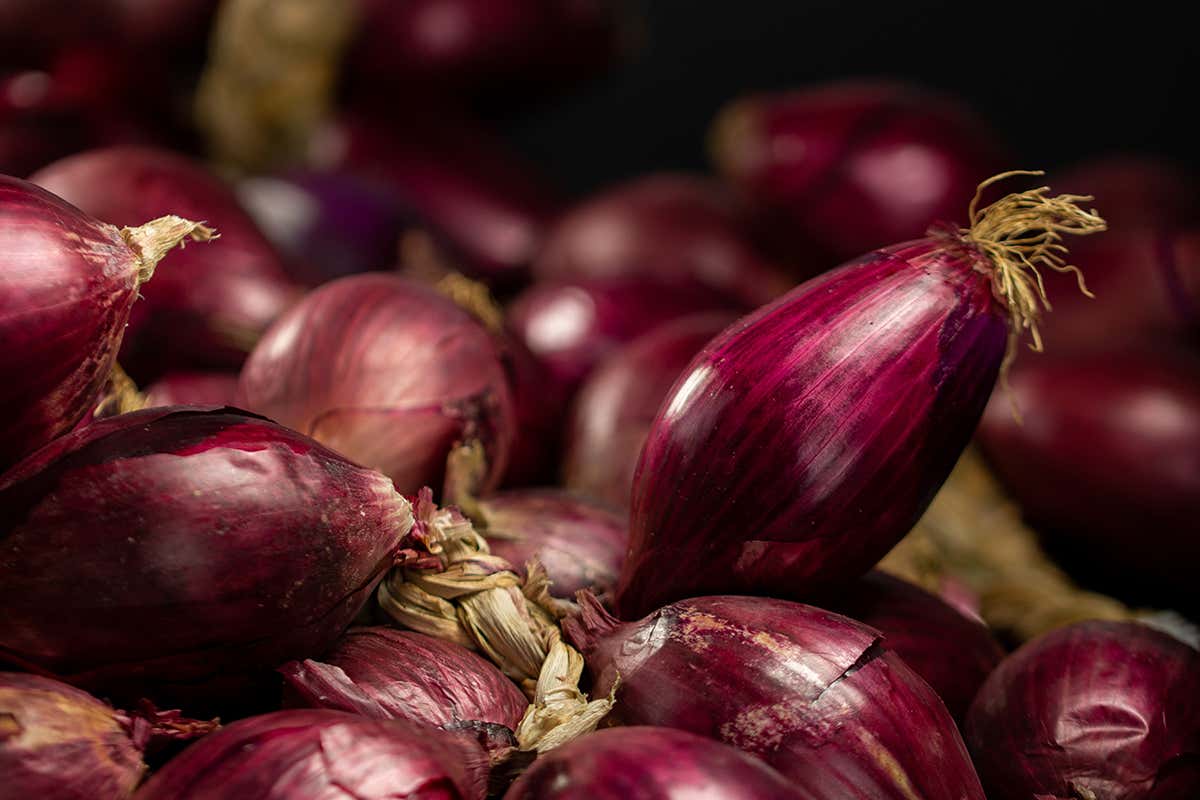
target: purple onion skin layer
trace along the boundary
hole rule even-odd
[[[836,592],[831,599],[823,602],[824,607],[875,628],[883,634],[886,647],[898,655],[937,692],[956,722],[961,723],[972,700],[985,679],[1004,657],[1004,651],[985,625],[976,619],[967,617],[938,597],[908,582],[882,572],[873,571]]]
[[[258,336],[296,297],[296,291],[287,279],[282,260],[238,202],[234,192],[200,164],[165,150],[141,147],[117,147],[84,152],[53,163],[30,178],[98,218],[119,225],[135,225],[168,212],[207,223],[221,233],[219,243],[209,247],[189,247],[166,257],[151,283],[142,289],[143,299],[134,308],[119,359],[133,379],[146,383],[173,369],[238,369]]]
[[[819,800],[819,796],[804,794],[766,764],[737,750],[710,739],[675,729],[640,726],[596,731],[539,757],[505,795],[505,800],[695,800],[701,798],[729,800]]]
[[[883,648],[880,634],[860,623],[814,607],[780,600],[730,596],[698,597],[669,605],[636,622],[622,623],[608,615],[594,599],[583,594],[581,615],[564,620],[564,631],[583,654],[594,681],[593,696],[608,693],[619,675],[617,702],[608,720],[617,724],[666,726],[717,739],[762,758],[808,795],[823,800],[888,800],[917,797],[923,800],[983,800],[984,795],[955,724],[935,692],[894,653]]]
[[[238,375],[231,373],[209,372],[176,372],[165,375],[144,390],[145,408],[182,405],[201,406],[221,406],[234,405],[237,395]]]
[[[1133,622],[1087,621],[1056,630],[1028,643],[1007,658],[984,683],[967,716],[966,738],[991,800],[1025,800],[1033,796],[1055,800],[1095,797],[1105,800],[1183,800],[1200,796],[1200,652],[1164,633]]]
[[[12,377],[0,397],[0,470],[74,426],[94,405],[111,368],[127,320],[138,294],[139,258],[115,227],[97,221],[55,196],[25,181],[0,175],[0,338],[4,343],[3,367]]]
[[[628,526],[624,518],[608,508],[577,494],[555,489],[528,489],[502,492],[480,500],[480,507],[487,521],[486,536],[492,553],[506,559],[523,576],[528,560],[536,557],[545,568],[551,582],[551,595],[570,599],[578,590],[589,589],[598,593],[610,590],[615,583],[628,541]]]
[[[661,408],[642,451],[634,483],[629,549],[615,598],[623,617],[642,615],[670,600],[716,591],[803,597],[819,587],[837,585],[866,571],[912,528],[966,446],[996,381],[1008,334],[1007,313],[992,296],[987,262],[967,247],[932,237],[879,250],[808,282],[726,330],[692,361]]]
[[[393,798],[407,800],[483,800],[488,768],[486,755],[467,735],[444,732],[400,720],[375,720],[330,710],[287,710],[239,720],[191,746],[155,774],[136,795],[136,800],[215,800],[226,797],[241,800],[359,800],[363,798]]]
[[[432,289],[394,275],[372,273],[339,279],[309,293],[268,331],[249,358],[240,376],[239,404],[303,432],[359,462],[388,474],[401,492],[413,495],[423,486],[441,486],[447,454],[455,442],[466,436],[477,436],[484,445],[489,471],[480,492],[494,489],[507,464],[515,427],[512,397],[498,347],[491,334],[466,311]]]
[[[516,685],[488,661],[458,644],[413,632],[384,627],[365,627],[350,629],[332,648],[318,659],[288,662],[279,668],[285,682],[285,698],[289,705],[332,709],[379,719],[403,719],[436,727],[475,722],[488,723],[516,729],[529,703]]]
[[[0,658],[55,673],[74,684],[130,705],[147,695],[158,703],[220,712],[280,663],[321,653],[339,637],[387,569],[412,517],[410,507],[382,475],[356,465],[298,433],[236,409],[165,409],[140,411],[100,421],[52,442],[5,474],[0,487]]]
[[[733,314],[714,312],[684,317],[664,324],[637,338],[605,359],[586,379],[575,399],[568,422],[563,467],[564,483],[568,488],[596,498],[616,508],[628,509],[638,459],[659,407],[678,377],[702,348],[736,319]]]

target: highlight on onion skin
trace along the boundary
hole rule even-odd
[[[658,173],[617,185],[582,202],[562,216],[548,234],[532,269],[538,280],[604,279],[622,277],[646,277],[669,281],[697,282],[727,295],[750,309],[771,301],[795,284],[754,248],[744,212],[729,191],[714,180],[688,174]]]
[[[429,798],[433,800],[484,800],[489,762],[483,751],[467,734],[455,734],[399,720],[376,720],[330,710],[288,710],[242,719],[197,742],[160,769],[136,795],[136,800],[197,800],[201,798],[228,797],[243,800],[289,800],[373,797],[388,798]]]
[[[581,594],[581,613],[564,621],[564,632],[584,654],[596,697],[616,687],[616,703],[608,721],[616,724],[669,726],[719,740],[762,758],[801,791],[815,798],[870,798],[884,800],[919,797],[925,800],[982,800],[984,794],[953,720],[932,689],[887,648],[878,631],[839,615],[799,603],[754,597],[716,596],[687,599],[664,607],[639,621],[623,623],[608,615],[594,598]]]
[[[372,273],[338,279],[309,293],[265,334],[241,371],[238,404],[302,432],[362,464],[386,473],[402,493],[413,495],[423,486],[441,486],[447,456],[455,441],[477,437],[484,446],[488,468],[477,491],[485,493],[495,488],[506,467],[515,425],[511,392],[495,339],[474,317],[431,288],[393,275]]]
[[[298,296],[296,290],[287,279],[282,260],[238,202],[232,190],[200,164],[166,150],[141,147],[116,147],[84,152],[55,162],[34,174],[30,179],[96,217],[118,225],[130,225],[168,212],[207,222],[221,232],[220,246],[191,248],[173,254],[133,311],[119,358],[134,379],[145,384],[174,369],[238,369],[261,332]]]
[[[231,373],[209,372],[176,372],[167,374],[144,390],[144,408],[182,405],[199,406],[226,406],[235,405],[238,381],[238,375]]]
[[[991,800],[1025,800],[1032,796],[1068,800],[1082,796],[1113,800],[1164,800],[1200,796],[1200,652],[1164,633],[1134,622],[1088,621],[1058,629],[1028,643],[1007,658],[984,683],[967,716],[966,738]]]
[[[679,800],[706,796],[726,800],[819,800],[826,795],[804,794],[764,763],[724,744],[683,731],[649,726],[635,726],[596,731],[539,757],[505,794],[505,800]]]
[[[628,509],[637,462],[657,411],[678,377],[701,348],[737,319],[732,313],[715,312],[682,317],[647,332],[605,359],[586,379],[575,398],[567,427],[563,472],[564,483],[570,489],[596,498],[616,508]]]
[[[384,476],[359,466],[294,431],[236,409],[148,409],[99,421],[50,443],[4,475],[0,491],[0,656],[7,662],[55,673],[73,684],[128,704],[145,696],[198,714],[262,700],[271,669],[288,660],[317,655],[337,639],[394,561],[394,551],[412,524],[411,507]]]
[[[732,102],[718,116],[711,132],[711,153],[719,171],[779,225],[796,230],[841,260],[895,242],[918,238],[934,223],[959,219],[980,182],[1002,170],[1005,152],[979,119],[961,103],[918,87],[897,83],[849,81],[789,92],[754,95]]]

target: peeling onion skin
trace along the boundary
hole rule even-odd
[[[492,335],[466,311],[432,289],[394,275],[370,273],[342,278],[311,292],[268,331],[249,358],[240,376],[238,404],[303,432],[352,459],[389,475],[400,492],[414,496],[422,486],[441,486],[449,449],[465,435],[476,435],[484,446],[488,471],[480,492],[494,490],[506,467],[515,431],[513,400],[498,347]]]
[[[145,408],[181,405],[206,406],[212,405],[219,406],[233,405],[236,399],[238,376],[233,373],[207,372],[174,372],[165,375],[147,388],[145,394]]]
[[[633,486],[630,548],[617,589],[616,604],[622,616],[633,618],[677,598],[722,591],[805,598],[815,589],[839,584],[865,572],[913,527],[967,445],[995,383],[1006,348],[1009,314],[993,297],[984,258],[969,248],[933,238],[879,250],[808,282],[726,330],[695,357],[661,407],[642,452]]]
[[[287,710],[240,720],[194,744],[159,770],[136,795],[134,800],[215,800],[222,797],[243,800],[358,800],[362,798],[411,798],[415,800],[482,800],[485,794],[488,765],[485,753],[466,735],[448,733],[398,720],[373,720],[340,712],[324,710]]]
[[[608,615],[593,597],[581,595],[582,613],[564,621],[564,631],[582,652],[594,681],[593,696],[608,693],[619,675],[617,702],[608,720],[617,724],[666,726],[717,739],[764,759],[800,790],[822,800],[983,800],[984,796],[959,733],[941,700],[896,654],[882,648],[880,633],[840,615],[790,601],[732,596],[699,597],[671,604],[636,622],[622,623]]]
[[[51,671],[72,683],[130,706],[146,695],[159,704],[223,713],[262,686],[279,663],[320,653],[337,639],[393,562],[395,549],[411,525],[411,508],[384,476],[358,466],[300,434],[236,409],[166,408],[141,411],[102,420],[53,442],[4,475],[0,488],[0,659]]]
[[[377,719],[402,719],[438,727],[467,722],[491,723],[515,730],[529,703],[521,691],[489,661],[455,643],[414,632],[379,626],[350,629],[332,648],[318,659],[288,662],[278,669],[285,679],[285,697],[290,705],[345,711]]]
[[[615,583],[628,542],[628,525],[623,517],[603,506],[582,496],[555,489],[527,489],[503,492],[481,499],[479,505],[487,521],[487,528],[483,531],[492,553],[508,561],[520,575],[524,575],[527,562],[536,557],[545,568],[551,583],[551,595],[569,600],[578,590],[589,589],[597,593],[610,590]]]
[[[722,800],[820,800],[820,796],[801,793],[779,774],[760,761],[716,741],[674,729],[639,726],[596,731],[540,756],[503,797],[507,800],[695,800],[702,797]]]
[[[1006,659],[986,681],[967,716],[966,737],[991,800],[1025,800],[1033,796],[1072,800],[1087,791],[1104,800],[1182,800],[1200,796],[1200,652],[1157,630],[1132,622],[1088,621],[1058,629],[1028,643]]]

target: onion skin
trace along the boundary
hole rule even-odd
[[[141,147],[116,147],[85,152],[63,159],[38,171],[30,179],[98,218],[119,225],[131,225],[169,212],[210,223],[221,233],[220,246],[191,248],[172,254],[131,316],[120,358],[122,364],[136,381],[149,383],[170,369],[238,369],[258,336],[297,296],[287,279],[281,258],[239,204],[233,191],[199,164],[168,151]]]
[[[813,607],[787,601],[731,596],[694,598],[671,604],[636,622],[622,623],[607,615],[594,599],[584,595],[582,614],[564,621],[564,631],[582,652],[594,680],[594,696],[609,692],[618,676],[617,702],[609,719],[617,724],[669,726],[719,740],[762,758],[802,791],[823,800],[877,800],[918,797],[924,800],[981,800],[984,796],[954,722],[933,690],[895,655],[881,646],[879,633],[853,620]]]
[[[233,405],[236,399],[238,375],[229,373],[177,372],[168,374],[147,388],[144,393],[146,408],[181,405],[202,406],[220,406]]]
[[[629,553],[617,588],[616,603],[623,617],[637,617],[672,599],[716,591],[805,597],[821,586],[837,585],[866,571],[912,528],[968,443],[997,377],[1006,347],[1009,314],[992,295],[987,261],[963,244],[932,238],[879,250],[808,282],[726,330],[694,358],[660,409],[640,458],[633,490]]]
[[[464,310],[430,288],[393,275],[372,273],[339,279],[312,292],[270,328],[248,360],[240,376],[238,403],[307,434],[362,464],[384,471],[402,493],[413,495],[423,486],[441,486],[450,446],[465,436],[477,436],[484,446],[488,469],[479,492],[494,490],[506,466],[515,426],[512,397],[498,347],[490,333]]]
[[[1023,361],[1010,377],[1012,401],[1023,411],[1023,426],[1014,421],[1009,400],[999,391],[984,415],[978,438],[993,469],[1035,528],[1054,544],[1073,548],[1092,580],[1103,574],[1128,590],[1137,587],[1196,606],[1194,580],[1179,566],[1200,560],[1200,542],[1195,533],[1200,511],[1200,364],[1192,354],[1140,349],[1068,357],[1050,354]]]
[[[437,727],[452,727],[466,723],[489,723],[515,730],[529,703],[520,690],[489,661],[457,644],[415,632],[383,627],[352,628],[322,658],[288,662],[277,670],[284,676],[287,704],[349,712],[377,719],[401,719]]]
[[[701,349],[735,320],[735,315],[715,312],[684,317],[664,324],[639,337],[604,360],[588,377],[577,394],[568,423],[563,469],[564,483],[570,489],[596,498],[616,508],[628,509],[638,459],[657,412],[678,377]]]
[[[892,83],[840,82],[802,91],[750,96],[725,107],[711,132],[713,157],[720,172],[781,225],[797,231],[839,258],[848,258],[886,244],[921,237],[932,223],[958,219],[982,180],[1002,171],[1004,151],[969,109],[951,99],[911,86]]]
[[[598,593],[610,590],[615,583],[627,544],[629,527],[622,517],[607,508],[581,496],[555,489],[528,489],[502,492],[480,500],[479,507],[487,524],[484,533],[492,553],[508,561],[519,574],[524,575],[527,562],[534,557],[539,560],[550,578],[552,596],[571,599],[578,590],[589,589]]]
[[[487,761],[485,754],[467,735],[445,733],[399,720],[374,720],[329,710],[289,710],[243,719],[198,742],[167,763],[136,795],[136,800],[198,800],[202,798],[233,797],[244,800],[354,800],[361,798],[418,798],[432,800],[482,800],[486,791]]]
[[[541,755],[505,794],[505,800],[669,800],[708,797],[730,800],[805,800],[819,796],[802,794],[774,770],[735,749],[683,731],[645,726],[600,730]]]
[[[567,389],[550,379],[549,368],[537,359],[522,342],[506,332],[500,336],[514,401],[517,430],[512,452],[502,485],[507,488],[556,484],[562,433],[561,417],[569,399],[564,394]]]
[[[670,281],[694,281],[728,295],[751,309],[775,299],[794,284],[753,248],[742,211],[729,192],[716,181],[686,174],[663,173],[640,178],[605,190],[566,213],[551,230],[532,268],[538,280],[604,279],[619,277],[647,277]]]
[[[883,633],[885,646],[903,659],[905,663],[934,689],[960,725],[979,687],[1005,656],[1004,651],[984,624],[961,613],[938,597],[906,581],[878,571],[873,571],[847,586],[824,604],[826,608],[869,625]]]
[[[316,655],[332,644],[366,601],[394,559],[394,552],[411,524],[411,508],[384,476],[356,465],[298,433],[238,410],[148,409],[98,421],[39,450],[4,476],[0,493],[0,658],[58,674],[73,684],[132,704],[147,694],[157,702],[224,713],[283,661]]]
[[[1005,660],[986,682],[969,711],[965,735],[991,800],[1024,800],[1032,796],[1068,800],[1085,796],[1115,800],[1169,800],[1200,796],[1200,652],[1157,630],[1132,622],[1088,621],[1058,629],[1026,644]]]

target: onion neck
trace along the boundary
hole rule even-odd
[[[166,254],[177,246],[184,247],[187,241],[207,242],[220,236],[215,230],[200,222],[195,222],[173,215],[168,215],[156,219],[137,227],[125,227],[120,230],[121,236],[138,257],[137,285],[144,284],[152,278],[157,265]]]

